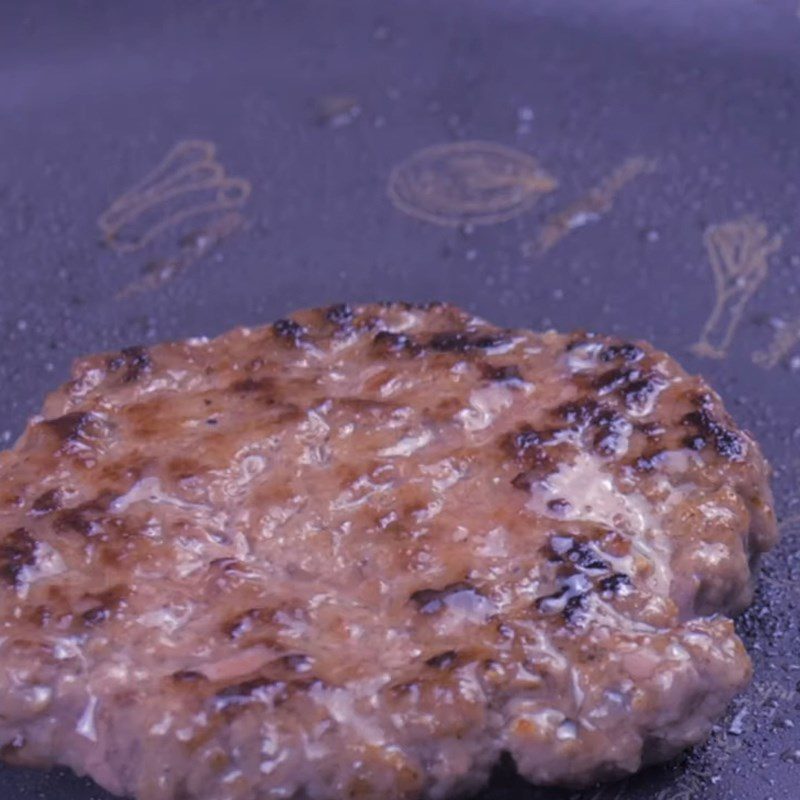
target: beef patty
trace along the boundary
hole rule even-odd
[[[0,463],[0,740],[5,758],[25,764],[65,763],[111,790],[146,800],[440,797],[477,788],[505,751],[524,777],[538,783],[578,784],[631,772],[701,740],[750,675],[750,661],[728,618],[751,600],[753,565],[777,539],[766,464],[753,439],[735,426],[710,387],[651,346],[599,336],[501,329],[447,305],[383,304],[304,311],[266,327],[84,358]]]

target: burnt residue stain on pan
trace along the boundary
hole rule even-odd
[[[464,141],[432,146],[419,150],[392,170],[388,184],[388,196],[397,209],[417,219],[442,226],[481,225],[495,224],[513,218],[531,207],[540,196],[556,188],[558,182],[541,167],[533,156],[496,143],[479,141]]]
[[[691,348],[696,355],[719,359],[724,358],[741,322],[747,304],[766,278],[769,270],[769,257],[778,251],[782,244],[782,236],[770,234],[765,224],[751,215],[712,225],[707,228],[703,238],[714,279],[714,304],[698,339]]]
[[[244,178],[230,176],[217,158],[215,145],[210,141],[186,140],[177,143],[154,169],[110,204],[97,220],[105,246],[119,254],[137,253],[153,243],[166,241],[165,248],[176,249],[168,237],[178,238],[176,255],[163,255],[152,260],[146,265],[143,277],[124,288],[117,296],[122,297],[158,287],[201,258],[244,224],[244,218],[240,211],[250,196],[252,185]],[[197,226],[184,236],[178,236],[193,221]]]
[[[535,242],[522,246],[525,251],[545,253],[576,229],[599,220],[613,208],[615,198],[624,187],[640,176],[654,172],[657,167],[657,161],[643,156],[632,156],[623,161],[597,184],[575,201],[551,216],[546,220]]]

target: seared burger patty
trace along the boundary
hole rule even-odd
[[[536,783],[578,784],[631,772],[699,741],[750,677],[750,662],[727,617],[751,602],[753,564],[777,539],[766,464],[753,439],[734,425],[714,391],[649,345],[584,334],[565,335],[501,329],[446,305],[385,304],[304,311],[267,327],[90,357],[77,363],[72,380],[49,397],[13,450],[0,454],[0,741],[5,757],[22,764],[67,764],[115,792],[149,800],[253,800],[267,798],[439,798],[479,787],[505,750],[523,775]]]

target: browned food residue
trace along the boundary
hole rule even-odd
[[[782,238],[779,234],[771,235],[765,225],[755,217],[746,216],[739,219],[712,225],[704,232],[704,241],[714,278],[714,305],[697,341],[692,346],[692,351],[697,355],[712,358],[724,358],[742,320],[746,306],[766,277],[769,269],[769,256],[777,252],[782,244]]]
[[[478,141],[466,141],[427,147],[417,152],[393,169],[389,179],[388,195],[395,207],[412,217],[438,225],[451,226],[466,224],[493,224],[513,218],[527,209],[542,195],[556,188],[557,180],[543,170],[535,158],[525,153],[494,143]]]
[[[545,253],[567,236],[571,231],[597,221],[612,209],[615,198],[622,189],[640,175],[651,173],[656,169],[657,161],[640,156],[635,156],[627,159],[580,198],[550,217],[545,223],[539,234],[534,250],[540,253]]]

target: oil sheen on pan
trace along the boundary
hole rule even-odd
[[[398,209],[420,220],[444,226],[455,226],[463,224],[492,224],[511,219],[531,207],[538,197],[556,188],[558,182],[542,168],[533,156],[495,143],[476,141],[466,141],[428,147],[419,151],[397,166],[391,173],[388,186],[389,197]]]
[[[624,775],[700,741],[751,677],[751,662],[728,617],[751,603],[754,565],[777,537],[766,463],[754,438],[737,427],[712,389],[649,344],[610,337],[501,328],[446,304],[389,303],[308,310],[259,328],[87,357],[76,364],[70,381],[50,396],[13,449],[0,455],[0,737],[4,758],[27,764],[65,763],[118,794],[145,800],[252,800],[257,797],[370,798],[450,797],[480,788],[503,753],[511,753],[521,776],[540,784],[583,784]]]

